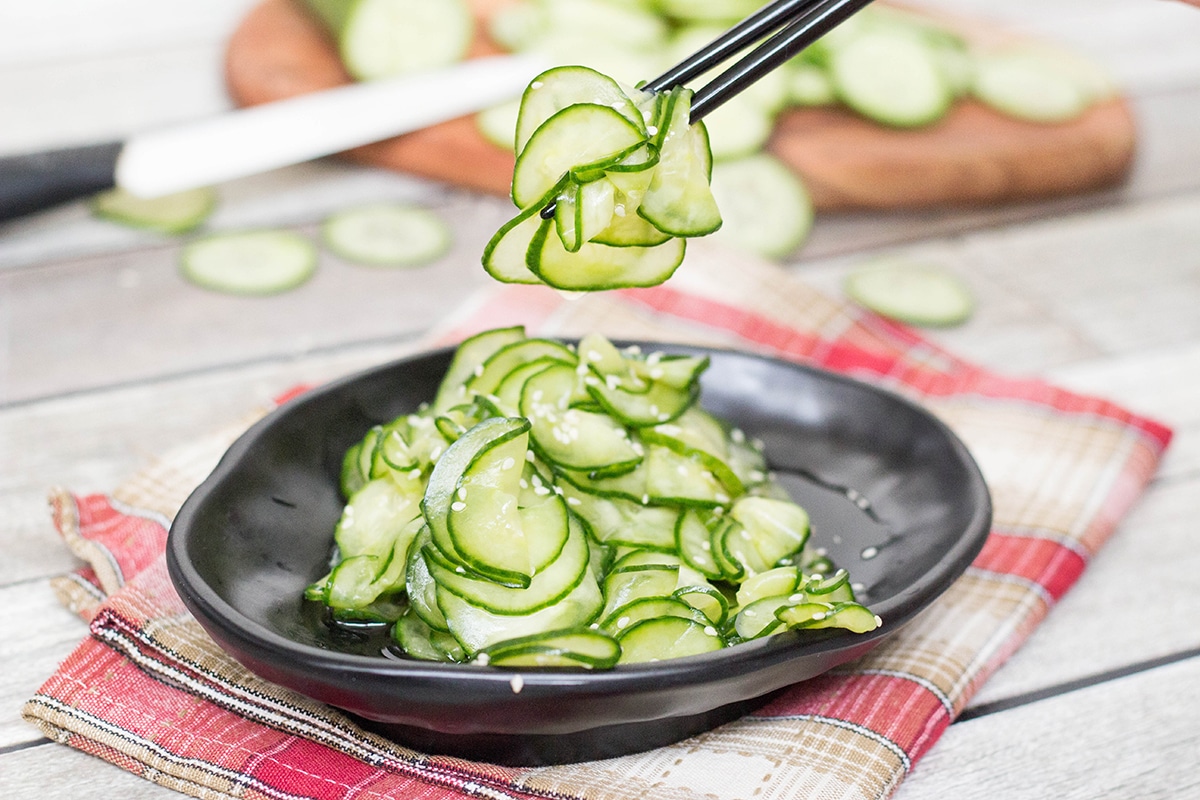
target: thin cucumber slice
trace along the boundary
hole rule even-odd
[[[670,616],[644,620],[624,630],[618,639],[623,651],[619,663],[645,663],[696,655],[721,649],[726,645],[715,627],[683,617]]]
[[[789,168],[772,155],[762,153],[731,161],[719,161],[713,166],[712,191],[724,221],[721,229],[714,234],[714,238],[736,248],[774,259],[784,259],[803,244],[812,228],[814,217],[813,204],[803,183]]]
[[[330,31],[337,43],[342,62],[351,76],[358,80],[371,80],[445,66],[464,58],[474,34],[474,19],[465,0],[305,0],[306,4]]]
[[[585,242],[590,241],[610,225],[616,207],[616,189],[614,184],[605,177],[585,183],[568,183],[567,190],[560,194],[556,205],[555,220],[558,237],[569,252],[576,252]]]
[[[505,346],[522,341],[526,338],[525,327],[520,325],[501,328],[492,328],[469,337],[459,344],[439,388],[432,406],[434,411],[443,412],[471,399],[465,385],[483,366],[488,358]]]
[[[941,118],[948,111],[954,96],[943,74],[936,55],[926,40],[910,31],[894,28],[873,28],[833,51],[829,64],[831,76],[840,99],[852,109],[881,124],[897,127],[914,127],[927,125]]]
[[[445,618],[450,631],[469,656],[492,645],[521,637],[530,636],[586,625],[597,616],[603,604],[603,597],[597,583],[590,570],[585,570],[583,577],[571,592],[557,602],[528,614],[516,615],[500,615],[476,605],[441,587],[437,587],[437,603]]]
[[[92,197],[90,205],[92,211],[97,217],[132,227],[151,230],[166,234],[177,234],[195,229],[209,217],[216,205],[217,195],[214,189],[206,187],[154,198],[141,198],[119,188],[102,192]]]
[[[413,205],[389,203],[378,203],[346,209],[332,215],[324,221],[321,231],[323,241],[327,248],[340,257],[359,264],[375,266],[420,266],[431,263],[446,253],[451,246],[452,236],[449,227],[432,211]]]
[[[615,665],[620,655],[620,647],[614,638],[603,632],[588,628],[555,631],[504,641],[486,648],[477,655],[477,661],[499,667],[582,667],[592,669],[605,669]]]
[[[553,116],[572,105],[586,103],[610,106],[645,133],[645,120],[635,102],[615,80],[593,69],[582,66],[553,67],[534,78],[524,92],[520,102],[515,131],[515,150],[521,153],[537,129]]]
[[[709,186],[712,158],[707,133],[703,124],[689,125],[691,94],[689,90],[675,89],[666,106],[665,117],[659,124],[666,126],[655,138],[660,153],[659,160],[637,213],[662,231],[673,236],[703,236],[721,227],[721,215]]]
[[[612,107],[589,103],[578,103],[557,112],[538,127],[520,150],[514,169],[511,198],[519,208],[525,208],[540,199],[558,183],[563,175],[582,164],[589,164],[630,151],[645,139],[644,131]]]
[[[314,273],[317,263],[316,249],[309,240],[294,232],[282,230],[255,230],[217,234],[191,241],[181,250],[180,261],[181,274],[189,281],[204,288],[224,293],[246,295],[270,295],[290,290],[306,282]]]
[[[558,236],[552,235],[552,227],[548,222],[535,234],[527,256],[527,267],[545,283],[556,288],[575,291],[596,291],[610,289],[659,285],[668,279],[682,263],[686,247],[685,239],[672,238],[662,244],[651,247],[615,247],[587,241],[576,253],[567,252]]]
[[[973,295],[961,279],[944,269],[931,265],[899,259],[885,259],[871,262],[858,268],[847,276],[844,286],[847,295],[856,302],[870,310],[883,316],[913,325],[935,327],[953,326],[966,321],[974,310],[975,301]]]
[[[565,177],[538,202],[528,206],[507,222],[492,237],[483,250],[482,263],[485,271],[496,280],[505,283],[530,284],[542,284],[542,279],[528,268],[529,253],[533,240],[548,223],[540,215],[543,208],[554,202],[556,197],[568,183],[569,178]]]
[[[1092,105],[1095,99],[1109,93],[1109,85],[1099,69],[1088,70],[1084,62],[1042,47],[1014,47],[978,55],[975,61],[975,71],[971,91],[977,99],[1009,116],[1040,123],[1064,122],[1078,117]]]

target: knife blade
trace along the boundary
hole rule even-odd
[[[0,220],[12,219],[116,186],[142,197],[154,197],[222,182],[302,162],[446,121],[517,97],[530,80],[549,65],[541,57],[527,54],[472,59],[444,69],[401,77],[354,84],[135,134],[124,140],[0,158]]]

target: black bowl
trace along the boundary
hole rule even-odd
[[[559,763],[615,756],[668,744],[743,715],[782,689],[866,653],[937,598],[979,553],[991,523],[991,502],[982,475],[963,444],[944,424],[913,402],[856,380],[774,359],[726,351],[670,346],[670,352],[710,354],[711,366],[703,377],[702,405],[764,442],[770,466],[812,517],[815,538],[861,587],[858,597],[882,617],[883,626],[870,633],[789,632],[699,656],[601,671],[533,669],[515,673],[484,666],[431,663],[384,656],[379,638],[350,635],[326,625],[320,613],[300,598],[305,587],[327,569],[333,528],[343,506],[337,481],[342,455],[371,426],[413,409],[432,397],[453,353],[448,349],[400,360],[310,391],[273,412],[243,435],[183,506],[170,531],[167,553],[170,575],[188,608],[222,647],[256,674],[353,714],[366,726],[417,749],[508,764]]]

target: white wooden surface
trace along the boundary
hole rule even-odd
[[[792,268],[831,291],[857,260],[880,250],[912,252],[962,273],[980,297],[979,311],[967,326],[935,335],[957,353],[1005,372],[1042,375],[1059,384],[1110,398],[1174,426],[1177,438],[1151,490],[1075,587],[1029,641],[979,693],[967,719],[953,725],[900,789],[898,798],[1200,798],[1200,706],[1194,688],[1200,680],[1200,599],[1195,524],[1200,503],[1200,161],[1200,11],[1169,0],[935,0],[948,11],[987,16],[1068,43],[1108,66],[1133,99],[1141,138],[1137,167],[1127,187],[1091,196],[1025,206],[941,212],[823,216]],[[384,360],[484,278],[475,263],[483,239],[507,211],[501,202],[391,175],[321,162],[225,185],[213,228],[271,224],[310,229],[328,210],[373,197],[409,197],[433,204],[456,222],[457,250],[433,268],[405,274],[369,272],[327,259],[314,285],[265,302],[208,295],[179,282],[172,264],[177,243],[95,222],[77,205],[0,227],[0,664],[0,782],[10,797],[49,800],[87,795],[167,799],[172,793],[44,739],[17,717],[21,705],[85,633],[82,624],[54,602],[47,581],[76,565],[57,543],[43,504],[46,488],[58,484],[83,492],[108,489],[159,451],[230,420],[293,382],[320,380]],[[251,0],[219,0],[183,6],[145,0],[0,2],[0,154],[116,137],[137,129],[219,111],[227,106],[220,79],[221,44]]]

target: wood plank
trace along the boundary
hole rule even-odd
[[[69,747],[48,742],[0,755],[0,772],[5,778],[5,787],[10,796],[18,799],[37,798],[44,800],[74,800],[81,797],[96,796],[101,786],[102,796],[132,800],[179,800],[183,795]]]
[[[23,705],[52,674],[59,664],[87,635],[86,623],[62,607],[56,599],[47,581],[31,581],[13,585],[0,587],[0,629],[5,633],[0,639],[0,660],[6,666],[0,672],[0,750],[39,739],[42,735],[38,729],[20,718],[20,711]],[[8,774],[1,767],[0,773]]]
[[[1195,756],[1200,749],[1197,694],[1187,688],[1200,683],[1200,658],[1183,662],[1001,713],[952,725],[893,796],[895,800],[933,800],[944,797],[959,800],[1043,800],[1050,797],[1066,800],[1101,800],[1136,797],[1146,800],[1200,796],[1200,779]]]

